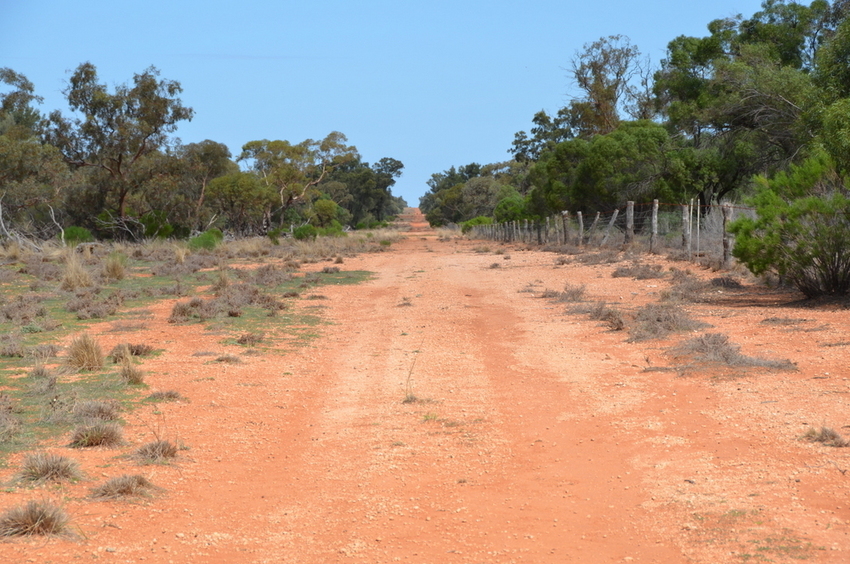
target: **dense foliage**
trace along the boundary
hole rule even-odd
[[[711,21],[704,37],[678,36],[668,43],[666,55],[656,69],[625,36],[613,35],[585,45],[571,60],[570,75],[580,94],[552,115],[542,110],[533,116],[530,132],[517,132],[510,150],[514,160],[493,165],[474,164],[434,174],[420,205],[432,224],[468,224],[483,216],[499,221],[537,219],[563,211],[606,212],[624,205],[626,201],[684,203],[696,198],[702,206],[749,198],[758,217],[741,219],[733,227],[738,236],[734,254],[756,272],[775,271],[809,296],[850,293],[850,204],[847,181],[850,164],[850,0],[814,0],[809,4],[785,0],[765,0],[758,12],[747,18],[742,15]]]
[[[799,165],[792,165],[789,171],[777,174],[774,178],[757,177],[756,195],[750,200],[759,213],[756,219],[742,217],[732,224],[730,229],[737,237],[734,255],[741,260],[756,274],[773,270],[809,297],[825,295],[844,295],[850,292],[850,192],[846,178],[837,173],[831,159],[823,154],[816,154]]]
[[[319,141],[256,140],[247,142],[235,161],[226,145],[210,140],[182,145],[172,136],[181,122],[193,119],[194,111],[182,103],[180,83],[160,78],[154,66],[134,76],[131,83],[109,88],[99,80],[95,66],[86,61],[73,72],[64,91],[70,111],[67,116],[56,110],[46,117],[36,109],[41,100],[26,77],[5,67],[0,72],[0,141],[0,237],[45,237],[91,231],[95,236],[134,239],[157,237],[185,237],[215,228],[240,235],[262,233],[305,224],[338,231],[345,225],[369,226],[390,219],[407,205],[390,191],[403,170],[403,163],[387,157],[374,165],[362,162],[356,148],[338,131]]]
[[[850,1],[815,0],[808,4],[782,0],[765,0],[760,11],[750,17],[738,16],[709,21],[704,37],[678,36],[669,42],[666,55],[656,69],[625,36],[613,35],[585,45],[571,60],[569,73],[579,93],[553,115],[541,110],[533,116],[531,130],[516,133],[510,152],[514,160],[496,165],[469,165],[434,175],[420,204],[433,224],[460,223],[484,214],[499,219],[537,218],[564,210],[591,212],[612,210],[630,200],[645,202],[655,198],[671,203],[681,203],[697,197],[703,205],[738,199],[752,192],[756,175],[769,178],[804,160],[819,146],[828,153],[841,171],[850,167]],[[477,204],[481,178],[491,180],[485,207]],[[510,175],[490,171],[513,171]]]

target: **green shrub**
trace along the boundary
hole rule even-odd
[[[64,229],[64,238],[67,244],[71,246],[81,243],[88,242],[92,242],[95,240],[93,235],[88,229],[76,226],[71,226]]]
[[[303,240],[314,239],[318,236],[318,231],[313,225],[308,224],[297,227],[293,233],[294,238],[298,240]]]
[[[464,222],[461,225],[462,233],[465,234],[469,232],[473,227],[480,225],[490,225],[494,222],[492,218],[484,216],[479,216]]]
[[[278,227],[268,231],[267,235],[274,245],[280,245],[280,238],[286,234],[287,230],[282,227]]]
[[[741,217],[728,227],[737,237],[733,255],[745,263],[753,273],[760,274],[771,271],[778,274],[810,298],[825,295],[845,295],[850,293],[850,202],[847,179],[840,176],[827,156],[822,154],[811,157],[799,166],[792,166],[788,173],[779,173],[774,178],[756,177],[757,191],[750,203],[756,207],[757,218]]]
[[[191,250],[195,251],[200,249],[213,250],[223,241],[223,234],[219,229],[212,228],[189,240],[188,245]]]
[[[342,224],[335,220],[332,220],[327,226],[317,229],[317,234],[322,236],[331,237],[343,237],[348,235],[344,232]]]
[[[174,226],[169,224],[166,212],[160,210],[149,212],[141,216],[139,220],[144,227],[144,236],[148,238],[167,238],[173,235],[175,230]]]

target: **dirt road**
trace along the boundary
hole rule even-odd
[[[747,354],[792,360],[797,371],[752,370],[731,378],[708,370],[670,371],[669,347],[690,335],[638,343],[583,316],[565,313],[566,305],[541,297],[546,289],[561,290],[566,283],[585,284],[589,300],[603,300],[629,309],[655,300],[670,281],[611,278],[614,265],[557,264],[552,253],[458,240],[440,240],[423,226],[421,216],[409,216],[415,228],[388,252],[345,259],[343,270],[370,270],[373,278],[358,285],[321,287],[319,299],[299,302],[328,322],[306,346],[280,355],[245,356],[240,364],[210,363],[200,352],[226,350],[218,335],[166,323],[172,302],[162,302],[138,338],[157,343],[166,352],[144,363],[153,387],[177,389],[192,401],[145,407],[128,418],[128,440],[142,442],[155,432],[181,440],[191,448],[172,466],[143,467],[142,472],[168,492],[144,503],[93,502],[84,498],[85,483],[63,495],[84,540],[17,541],[0,545],[0,562],[71,562],[95,559],[111,562],[381,563],[730,562],[850,562],[850,451],[798,440],[810,426],[849,426],[847,352],[850,330],[846,310],[802,310],[785,305],[787,296],[762,292],[757,303],[688,305],[689,311],[738,343]],[[86,467],[99,469],[104,477],[126,472],[133,464],[106,450],[87,453]],[[103,325],[104,349],[124,338]],[[27,492],[9,492],[2,506],[27,497]],[[797,325],[765,324],[770,319],[802,319]]]

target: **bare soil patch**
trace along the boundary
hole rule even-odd
[[[356,285],[321,287],[322,300],[301,299],[293,307],[322,317],[315,336],[298,347],[251,349],[199,325],[168,324],[176,298],[147,307],[144,323],[122,332],[108,322],[90,328],[106,351],[126,342],[155,343],[162,353],[144,359],[145,383],[177,399],[153,402],[125,415],[123,451],[101,447],[73,449],[64,438],[42,448],[77,460],[85,475],[79,482],[8,487],[0,496],[0,512],[42,498],[60,500],[77,535],[0,542],[1,562],[140,562],[247,563],[414,562],[421,563],[666,562],[848,562],[850,553],[850,450],[803,439],[809,429],[827,427],[850,438],[849,315],[839,307],[798,308],[796,296],[744,282],[743,288],[716,286],[709,301],[675,303],[691,318],[711,326],[639,340],[556,299],[566,285],[585,286],[584,303],[603,302],[628,319],[670,289],[673,277],[611,276],[621,263],[591,264],[535,250],[436,236],[419,215],[411,215],[409,237],[386,252],[346,258],[341,270],[366,270],[374,276]],[[791,361],[792,370],[767,364],[724,365],[677,358],[674,347],[706,333],[725,335],[746,357]],[[144,464],[124,453],[160,439],[182,447],[167,463]],[[98,485],[129,475],[152,486],[143,496],[92,495]],[[655,272],[688,267],[656,257],[638,257]],[[25,455],[12,456],[0,479],[9,484]],[[720,275],[694,268],[693,276],[707,281]],[[215,362],[230,354],[240,362]]]

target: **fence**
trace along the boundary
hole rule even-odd
[[[660,203],[656,199],[650,204],[636,204],[630,201],[623,207],[604,214],[600,212],[586,217],[580,212],[565,211],[539,222],[525,220],[475,226],[469,232],[470,238],[551,246],[614,248],[642,246],[651,253],[680,251],[683,258],[699,261],[712,260],[724,267],[731,265],[733,238],[726,228],[728,223],[741,214],[754,215],[753,209],[729,204],[702,206],[693,202],[685,205]]]

